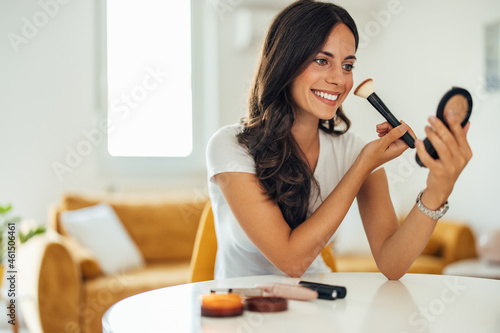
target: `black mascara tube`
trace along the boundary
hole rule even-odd
[[[345,287],[325,284],[305,281],[300,281],[298,285],[314,290],[318,292],[318,298],[323,299],[332,300],[345,298],[347,291]]]

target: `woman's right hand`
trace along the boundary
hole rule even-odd
[[[380,138],[366,144],[360,153],[359,157],[363,162],[366,165],[372,170],[373,170],[385,163],[401,155],[409,147],[404,141],[400,139],[408,130],[415,139],[414,133],[408,125],[404,123],[394,129],[388,122],[384,122],[384,123],[377,125],[377,131]]]

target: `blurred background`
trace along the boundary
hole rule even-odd
[[[67,191],[182,191],[206,193],[204,150],[208,138],[218,127],[237,122],[246,112],[246,101],[264,34],[274,15],[291,1],[281,0],[193,0],[191,4],[191,59],[185,51],[157,40],[158,45],[166,44],[179,61],[174,67],[192,60],[192,153],[187,157],[110,157],[104,127],[99,125],[106,117],[112,101],[106,83],[106,4],[101,1],[0,1],[0,30],[3,36],[0,42],[0,128],[2,159],[0,166],[0,203],[12,203],[16,214],[45,223],[48,204]],[[471,224],[475,231],[482,232],[497,225],[500,176],[497,170],[500,163],[500,132],[496,129],[500,121],[500,92],[487,84],[487,46],[495,47],[486,37],[487,27],[496,27],[496,59],[498,63],[498,24],[500,20],[500,1],[496,0],[390,0],[352,1],[336,1],[349,11],[357,23],[361,38],[354,75],[355,86],[367,77],[374,77],[375,89],[396,116],[406,121],[422,138],[427,117],[434,113],[441,96],[454,85],[464,87],[473,94],[474,104],[469,139],[475,156],[462,175],[450,200],[451,208],[448,214]],[[395,208],[403,216],[413,204],[417,193],[424,187],[427,172],[414,163],[414,151],[409,151],[387,166]],[[343,106],[353,123],[352,130],[368,141],[376,138],[375,125],[383,120],[367,102],[351,95]],[[147,73],[144,68],[154,71],[160,61],[156,59],[131,75],[137,84]],[[129,27],[138,29],[143,25],[128,12],[120,12],[119,4],[116,15],[129,22]],[[135,135],[133,129],[129,129],[131,138]],[[130,84],[123,92],[131,91]]]

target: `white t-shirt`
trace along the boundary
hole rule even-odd
[[[245,147],[238,143],[236,136],[242,129],[242,125],[236,124],[221,128],[213,135],[208,144],[207,150],[208,188],[214,214],[218,248],[214,274],[217,279],[255,275],[282,274],[284,273],[269,262],[247,236],[234,216],[221,191],[213,179],[214,175],[225,172],[242,172],[255,174],[255,164],[253,158]],[[318,129],[320,140],[320,152],[314,175],[320,186],[320,198],[310,198],[310,211],[314,212],[336,186],[354,162],[365,143],[357,136],[349,132],[339,136],[332,136]],[[307,273],[330,272],[320,254],[305,272]]]

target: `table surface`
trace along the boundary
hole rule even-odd
[[[500,332],[500,280],[441,275],[407,274],[398,281],[389,281],[381,273],[325,273],[323,274],[307,274],[300,279],[274,275],[219,280],[194,283],[159,289],[132,296],[117,303],[110,308],[103,317],[104,333],[147,332],[322,332],[395,332],[399,333],[422,332]],[[294,284],[301,280],[346,286],[347,290],[347,298],[331,301],[327,300],[297,301],[289,300],[289,309],[283,312],[273,313],[261,313],[245,311],[242,316],[226,318],[214,318],[200,316],[200,295],[208,294],[211,288],[248,288],[260,283],[276,282]]]

